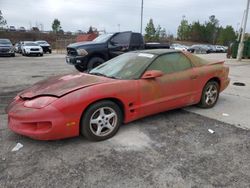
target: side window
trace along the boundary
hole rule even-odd
[[[173,53],[169,54],[163,55],[159,57],[149,66],[148,70],[159,70],[166,74],[182,71],[186,70],[192,67],[191,63],[190,62],[183,54],[179,53]]]
[[[133,33],[132,34],[130,42],[130,45],[132,49],[135,48],[133,49],[137,49],[141,48],[144,43],[143,39],[141,34]]]
[[[126,32],[124,33],[120,33],[114,36],[111,40],[113,43],[117,45],[117,44],[120,45],[129,45],[131,34],[130,32]]]
[[[170,73],[175,72],[169,60],[170,60],[169,58],[169,54],[165,55],[163,55],[159,57],[149,66],[148,70],[159,70],[166,74]]]
[[[174,59],[175,57],[175,61],[173,62],[171,62],[173,67],[175,71],[176,72],[183,71],[188,69],[192,67],[192,66],[188,58],[183,55],[184,54],[179,53],[175,53],[173,54],[169,54],[175,56]]]

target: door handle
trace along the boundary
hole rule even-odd
[[[193,80],[197,79],[198,77],[198,75],[192,75],[190,78]]]

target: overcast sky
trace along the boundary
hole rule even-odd
[[[51,25],[54,18],[58,18],[64,31],[75,31],[80,30],[87,31],[90,25],[96,27],[100,30],[104,29],[108,32],[113,32],[118,31],[120,24],[120,30],[123,31],[127,30],[140,31],[140,16],[141,0],[0,0],[0,9],[9,26],[13,25],[17,27],[23,26],[26,28],[39,24],[43,25],[44,30],[51,30]],[[183,15],[191,22],[199,20],[200,22],[204,22],[211,15],[215,15],[222,26],[231,25],[237,30],[242,19],[243,12],[246,6],[246,0],[163,0],[144,0],[144,29],[149,18],[153,18],[155,26],[159,24],[166,29],[167,32],[175,35]],[[250,32],[250,20],[246,31]]]

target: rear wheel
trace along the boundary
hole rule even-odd
[[[99,57],[94,57],[90,59],[87,66],[87,69],[90,70],[100,65],[104,62],[104,59],[103,59]]]
[[[108,101],[104,100],[106,101],[101,101],[94,104],[89,107],[84,114],[81,121],[81,134],[83,134],[87,139],[95,141],[99,141],[108,139],[114,136],[117,132],[122,122],[122,112],[118,105],[112,101]]]
[[[203,90],[200,102],[198,105],[203,108],[212,108],[216,103],[219,97],[219,86],[218,82],[214,81],[209,81],[205,86]]]

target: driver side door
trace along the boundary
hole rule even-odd
[[[158,70],[163,72],[164,74],[163,76],[152,79],[140,79],[139,82],[140,93],[141,111],[141,117],[168,110],[185,106],[192,103],[194,90],[193,83],[194,85],[193,76],[193,72],[192,65],[188,59],[181,53],[175,52],[176,53],[165,54],[160,56],[149,66],[147,70]]]

